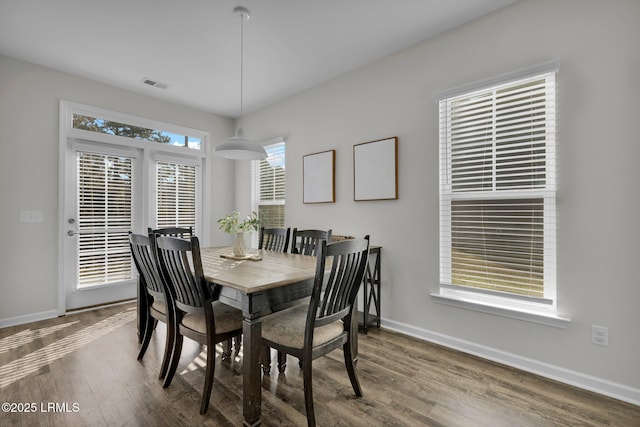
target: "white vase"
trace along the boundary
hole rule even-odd
[[[233,245],[233,255],[237,257],[240,257],[245,255],[246,253],[244,236],[242,232],[238,232],[240,233],[236,233],[235,238]]]

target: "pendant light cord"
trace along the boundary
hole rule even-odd
[[[242,129],[243,105],[243,74],[244,62],[243,58],[244,46],[244,29],[243,31],[245,17],[244,13],[240,13],[241,27],[240,25],[241,35],[241,46],[240,69],[241,67],[240,77],[241,81],[240,82],[240,113],[239,128]]]

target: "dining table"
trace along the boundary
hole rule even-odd
[[[200,249],[204,275],[219,301],[242,310],[243,316],[243,336],[242,340],[243,366],[243,426],[257,426],[261,424],[261,351],[262,347],[261,320],[264,316],[311,295],[315,276],[317,259],[313,256],[262,250],[251,251],[246,257],[233,257],[231,247],[208,247]]]

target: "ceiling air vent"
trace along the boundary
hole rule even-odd
[[[156,81],[151,79],[145,78],[144,78],[140,81],[144,84],[155,87],[161,89],[165,89],[169,86],[167,84]]]

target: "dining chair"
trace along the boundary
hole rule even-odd
[[[326,239],[319,242],[316,269],[312,294],[309,304],[300,304],[267,316],[262,320],[262,338],[265,345],[298,358],[302,366],[305,404],[308,426],[315,426],[315,419],[312,389],[312,361],[342,346],[346,369],[354,391],[357,397],[362,397],[362,391],[355,370],[352,340],[358,338],[353,336],[352,320],[354,304],[367,265],[369,245],[369,235],[364,238],[349,240],[327,244]],[[328,259],[331,264],[330,274],[324,274]]]
[[[198,237],[194,236],[189,240],[166,236],[153,235],[156,240],[156,253],[163,283],[171,290],[175,298],[176,314],[176,324],[174,340],[170,363],[163,387],[169,386],[175,374],[182,350],[183,340],[185,336],[207,346],[207,354],[205,378],[200,414],[205,414],[208,408],[214,379],[215,365],[215,345],[242,335],[242,315],[241,311],[218,301],[214,298],[215,290],[211,289],[204,278]]]
[[[332,237],[332,230],[321,230],[313,229],[299,230],[294,227],[292,236],[291,253],[315,256],[318,245],[321,239],[331,243]],[[262,354],[262,368],[264,373],[268,374],[271,368],[271,352],[269,346],[263,345]],[[286,354],[279,351],[277,353],[278,369],[280,373],[286,371]]]
[[[175,324],[175,311],[173,299],[169,294],[161,279],[154,254],[153,239],[143,235],[130,233],[129,238],[130,247],[134,262],[138,271],[141,283],[139,296],[139,303],[143,317],[141,328],[141,345],[137,357],[138,361],[143,359],[159,319],[166,324],[165,349],[160,371],[159,379],[165,378],[169,364],[173,343]]]
[[[258,249],[268,250],[282,252],[288,252],[291,229],[289,228],[269,228],[261,227],[260,233]]]
[[[288,253],[291,230],[290,228],[269,228],[261,227],[258,249],[270,250]],[[262,358],[262,368],[265,374],[269,373],[271,365],[271,359],[270,348],[266,346],[263,346],[261,360]],[[283,360],[283,355],[278,352],[279,367],[285,368],[286,364]]]
[[[315,229],[299,230],[294,227],[292,235],[292,240],[291,253],[315,256],[318,245],[321,239],[331,243],[332,235],[332,230],[315,230]]]
[[[186,239],[190,239],[193,235],[193,226],[185,227],[176,226],[172,227],[168,227],[153,229],[150,226],[148,229],[148,233],[151,234],[161,235],[175,237]],[[223,355],[226,357],[230,357],[232,353],[232,340],[230,339],[224,344],[224,348]],[[241,339],[238,337],[235,342],[236,346],[236,351],[239,351],[241,346]]]

